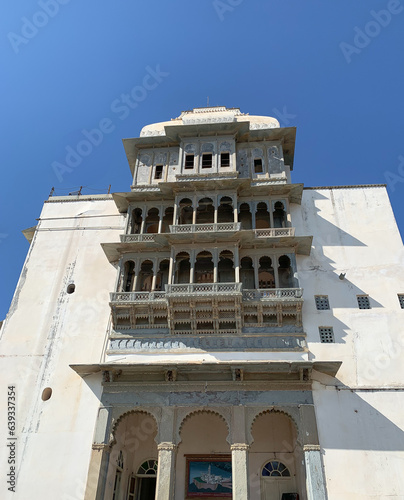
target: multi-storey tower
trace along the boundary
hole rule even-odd
[[[261,500],[378,498],[401,498],[404,487],[401,471],[404,449],[404,418],[401,411],[403,367],[400,360],[404,347],[401,328],[404,305],[402,244],[384,186],[309,188],[291,182],[296,128],[282,128],[275,118],[244,115],[237,109],[215,107],[190,110],[173,120],[143,127],[139,138],[123,140],[133,178],[129,192],[106,195],[49,197],[35,227],[25,233],[32,242],[10,310],[1,330],[2,378],[17,394],[15,489],[10,498],[81,500],[183,500],[198,497]],[[8,447],[4,445],[0,469],[9,470]]]

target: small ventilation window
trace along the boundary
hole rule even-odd
[[[320,339],[322,343],[333,343],[335,342],[334,338],[333,327],[319,327],[319,329]]]
[[[255,159],[254,160],[254,169],[255,173],[262,173],[263,171],[263,167],[262,160],[261,158],[257,158]]]
[[[211,168],[212,166],[212,161],[213,155],[210,153],[206,153],[202,155],[202,168]]]
[[[315,302],[317,310],[328,310],[330,309],[328,296],[326,295],[323,295],[319,296],[315,296]]]
[[[187,154],[185,158],[185,169],[193,169],[194,167],[194,155],[190,154]]]
[[[401,308],[404,309],[404,294],[398,294],[398,297],[400,305]]]
[[[41,396],[43,401],[46,401],[50,399],[52,395],[52,389],[49,387],[48,387],[44,389]]]
[[[276,477],[290,477],[290,472],[288,468],[282,463],[278,461],[274,460],[274,461],[269,462],[263,467],[262,472],[262,476],[267,477],[267,476]]]
[[[225,153],[221,153],[220,158],[220,166],[223,167],[229,167],[230,165],[230,153],[226,152]]]
[[[67,287],[66,291],[69,295],[70,294],[74,293],[75,289],[75,285],[73,284],[69,284]]]
[[[369,309],[371,308],[369,298],[367,295],[358,295],[357,297],[358,305],[359,309]]]
[[[155,179],[162,179],[163,171],[163,165],[156,165],[155,170]]]

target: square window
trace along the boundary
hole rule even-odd
[[[358,295],[357,297],[358,305],[359,309],[369,309],[371,308],[369,298],[367,295]]]
[[[185,169],[193,169],[194,167],[194,155],[190,154],[187,154],[185,158]]]
[[[254,169],[255,173],[262,173],[263,171],[262,159],[261,158],[258,158],[254,159]]]
[[[156,165],[155,170],[155,179],[162,179],[163,169],[163,165]]]
[[[315,302],[317,310],[328,310],[330,309],[328,297],[327,295],[323,295],[319,296],[315,296]]]
[[[398,294],[398,297],[400,305],[401,308],[404,309],[404,294]]]
[[[223,167],[229,167],[230,165],[230,153],[226,152],[225,153],[221,153],[220,158],[220,166]]]
[[[202,155],[202,168],[211,168],[212,166],[212,156],[214,156],[210,153],[206,153]]]
[[[334,338],[333,327],[319,327],[319,329],[320,339],[322,343],[335,343]]]

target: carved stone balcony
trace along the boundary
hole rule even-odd
[[[170,233],[174,234],[193,233],[218,232],[235,232],[240,230],[240,223],[229,222],[227,223],[221,223],[199,224],[190,224],[174,225],[170,225]]]
[[[271,301],[275,302],[291,300],[302,300],[303,290],[302,288],[274,288],[270,289],[249,289],[243,290],[243,301]]]
[[[147,303],[157,301],[164,301],[166,296],[165,292],[157,291],[151,292],[116,292],[110,293],[110,303],[118,305],[124,304],[139,303]]]
[[[282,237],[289,236],[293,237],[295,234],[295,228],[267,228],[265,229],[256,229],[255,232],[255,237],[258,238],[267,238]]]
[[[188,297],[196,294],[199,296],[203,295],[207,296],[220,295],[241,295],[242,287],[242,283],[192,283],[194,284],[187,283],[185,284],[172,284],[166,285],[166,291],[167,297]]]
[[[121,243],[143,242],[154,242],[155,240],[155,234],[149,234],[145,233],[147,234],[126,234],[120,235],[120,239]]]

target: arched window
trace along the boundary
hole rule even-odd
[[[192,200],[185,198],[180,201],[179,205],[180,211],[179,220],[179,224],[192,224],[193,216]]]
[[[221,198],[220,203],[218,209],[218,223],[234,222],[234,218],[232,200],[229,196],[225,196]]]
[[[129,480],[128,495],[128,500],[139,500],[155,498],[157,469],[158,465],[157,460],[151,459],[142,463],[138,469],[135,476],[132,475]]]
[[[196,219],[196,223],[201,224],[209,223],[213,223],[214,219],[214,211],[213,200],[210,198],[204,198],[199,201],[197,210]]]
[[[294,288],[294,279],[293,272],[290,259],[287,255],[282,255],[284,256],[279,257],[279,265],[278,269],[279,281],[279,288]]]
[[[286,227],[286,212],[285,212],[283,203],[279,201],[277,201],[274,206],[273,219],[275,228],[281,228]]]
[[[240,262],[241,266],[240,271],[240,276],[243,287],[243,289],[255,289],[255,281],[253,261],[250,257],[243,257]]]
[[[135,274],[135,265],[133,261],[127,261],[124,266],[124,274],[123,283],[122,287],[124,292],[128,292],[132,291],[133,287],[133,283]]]
[[[140,467],[138,468],[137,475],[157,475],[157,470],[158,464],[157,460],[151,459],[153,460],[148,460],[142,463]]]
[[[138,287],[140,291],[151,291],[153,276],[153,263],[149,260],[145,260],[147,261],[142,262],[138,279],[139,287]]]
[[[169,261],[170,260],[166,259],[162,261],[161,260],[159,267],[158,273],[157,273],[155,290],[160,290],[164,291],[165,289],[165,285],[168,284],[169,268]]]
[[[252,215],[250,210],[250,206],[246,203],[242,203],[240,206],[239,213],[239,221],[241,225],[241,230],[247,230],[252,229]]]
[[[142,220],[142,211],[140,208],[136,208],[132,211],[131,232],[133,234],[139,234],[141,229]]]
[[[207,251],[202,251],[197,255],[195,265],[195,283],[213,283],[213,276],[214,266],[211,253]]]
[[[230,283],[234,282],[235,276],[233,261],[233,255],[231,251],[225,250],[220,253],[219,257],[218,268],[218,282],[225,283]]]
[[[265,202],[261,202],[257,204],[256,219],[256,229],[265,229],[270,227],[270,216],[268,210],[267,204]]]
[[[146,233],[158,233],[159,219],[159,210],[156,208],[151,208],[148,212],[146,220]]]
[[[263,467],[262,472],[262,476],[267,477],[269,476],[274,477],[290,477],[290,472],[288,468],[282,463],[278,461],[274,460],[269,462]]]
[[[258,271],[259,281],[259,288],[264,289],[275,288],[275,282],[274,271],[271,260],[268,256],[264,256],[259,259],[259,264],[260,266]]]
[[[175,283],[179,284],[184,283],[190,283],[190,257],[188,253],[184,252],[181,252],[176,255],[176,266],[175,279]]]

